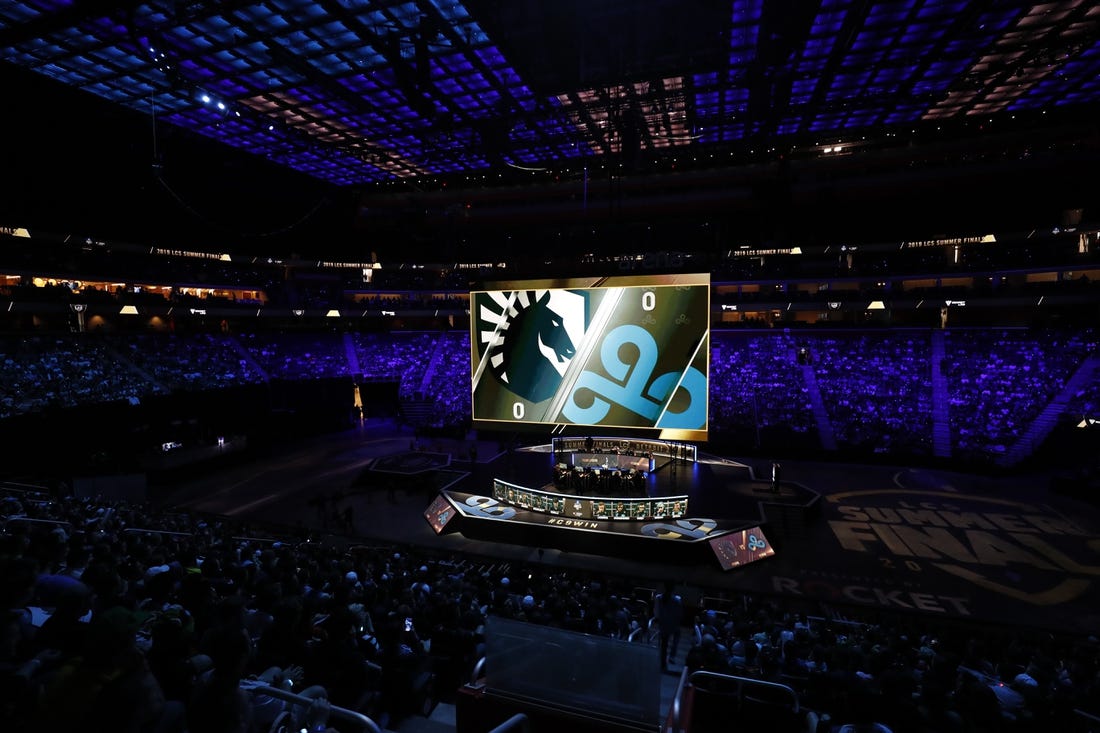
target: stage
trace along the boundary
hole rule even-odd
[[[459,503],[491,501],[494,479],[535,488],[552,486],[554,459],[545,443],[510,448],[485,440],[429,440],[413,447],[411,435],[389,424],[364,424],[360,428],[286,449],[265,459],[169,488],[150,487],[166,505],[306,529],[318,536],[351,537],[362,544],[415,546],[429,553],[479,558],[491,563],[569,567],[635,578],[653,588],[668,578],[702,596],[744,593],[775,595],[813,611],[842,615],[884,610],[1080,633],[1100,634],[1100,508],[1048,490],[1051,476],[1031,475],[995,478],[912,467],[784,460],[777,494],[770,487],[770,457],[739,459],[708,455],[702,445],[697,463],[653,470],[646,482],[646,496],[687,495],[690,509],[681,521],[608,522],[572,528],[570,533],[540,533],[569,518],[531,511],[504,532],[491,524],[461,521],[437,534],[427,517],[432,503],[445,494]],[[635,537],[647,523],[700,532],[695,520],[714,520],[716,531],[759,525],[775,547],[775,555],[739,568],[724,570],[713,551],[698,542]],[[349,507],[354,515],[350,529],[334,519]]]
[[[442,490],[439,498],[426,511],[426,516],[438,532],[459,532],[466,537],[490,542],[517,544],[667,564],[694,565],[714,562],[731,570],[774,554],[773,542],[783,540],[792,527],[805,527],[820,498],[817,493],[799,484],[758,480],[749,465],[691,451],[691,458],[665,456],[658,459],[635,455],[581,453],[571,456],[551,449],[551,444],[538,444],[506,453],[500,465],[502,476],[497,476],[483,489],[476,485]],[[603,467],[582,469],[587,476],[625,471],[642,459],[651,470],[636,473],[638,481],[604,482],[560,481],[561,468],[578,456],[584,464]],[[742,535],[738,556],[726,558],[734,535]],[[716,545],[724,550],[721,556],[715,551]]]

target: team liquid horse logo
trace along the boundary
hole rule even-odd
[[[509,293],[490,292],[491,301],[482,303],[479,316],[481,320],[480,340],[489,344],[486,354],[491,372],[515,395],[533,402],[540,402],[554,395],[571,360],[576,352],[562,309],[551,307],[551,290],[539,291],[517,291]]]

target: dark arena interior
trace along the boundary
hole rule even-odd
[[[0,563],[5,610],[0,709],[5,731],[165,733],[465,733],[548,732],[1011,733],[1100,731],[1100,175],[1100,9],[1081,0],[591,0],[549,4],[532,0],[14,0],[0,4],[0,78],[7,131],[0,142]]]

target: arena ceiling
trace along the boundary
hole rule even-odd
[[[1038,3],[1012,0],[467,0],[288,0],[203,2],[184,0],[15,0],[0,4],[0,59],[131,110],[340,187],[487,172],[648,161],[814,146],[837,148],[870,140],[908,140],[916,131],[951,126],[1008,126],[1013,120],[1091,114],[1100,100],[1100,5],[1079,0]]]

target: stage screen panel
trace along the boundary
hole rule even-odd
[[[436,534],[441,534],[444,530],[446,526],[453,518],[456,512],[454,508],[445,496],[440,494],[435,497],[430,505],[424,512],[424,516],[432,527]]]
[[[730,570],[775,555],[775,550],[758,525],[751,528],[732,532],[709,539],[708,543],[714,552],[723,570]]]
[[[706,440],[708,417],[710,290],[709,273],[513,282],[470,292],[471,316],[472,417],[476,428],[501,429],[504,423],[541,425],[560,433],[575,427],[612,428],[674,440]]]

